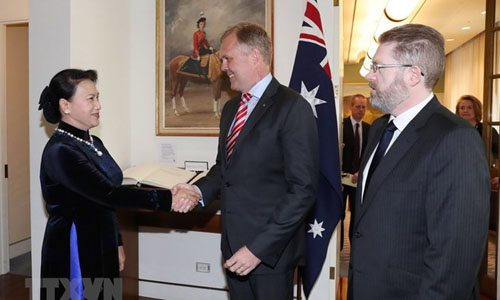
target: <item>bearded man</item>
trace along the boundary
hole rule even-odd
[[[477,275],[486,244],[489,213],[489,173],[483,144],[475,129],[440,104],[432,91],[443,72],[445,59],[443,36],[433,28],[416,24],[409,24],[389,30],[379,37],[380,45],[373,59],[371,70],[366,77],[370,82],[371,92],[371,105],[387,113],[372,124],[363,156],[360,164],[349,276],[348,299],[360,300],[369,299],[479,299],[477,284]]]

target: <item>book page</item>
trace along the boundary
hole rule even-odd
[[[145,178],[151,173],[159,167],[158,165],[151,163],[147,163],[149,164],[143,164],[135,166],[134,166],[123,171],[123,183],[121,184],[135,184],[142,181]]]
[[[177,183],[186,183],[190,181],[196,174],[196,173],[192,171],[188,171],[181,169],[173,167],[165,167],[161,166],[154,171],[141,181],[141,183],[165,188],[170,189]]]

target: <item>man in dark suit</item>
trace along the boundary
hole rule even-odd
[[[445,60],[443,36],[431,27],[415,24],[409,24],[389,30],[379,37],[380,46],[373,58],[371,70],[366,77],[370,82],[372,106],[389,113],[374,122],[371,127],[366,149],[361,161],[356,199],[356,212],[349,278],[348,298],[356,300],[373,299],[433,299],[479,299],[475,283],[486,244],[489,212],[489,175],[484,146],[475,129],[441,105],[431,91],[442,74]]]
[[[207,175],[196,183],[205,206],[221,195],[222,226],[221,246],[231,299],[245,300],[266,299],[293,300],[293,272],[304,252],[305,228],[304,220],[315,200],[319,170],[317,125],[310,104],[294,91],[282,85],[270,75],[271,43],[265,30],[256,24],[241,23],[225,31],[221,39],[222,70],[229,76],[232,89],[243,93],[224,105],[221,117],[219,143],[216,162]],[[173,190],[174,195],[180,189],[196,189],[192,186],[179,184]]]
[[[350,106],[351,115],[348,117],[343,119],[343,143],[342,166],[342,172],[353,177],[349,180],[354,184],[357,184],[359,164],[366,145],[370,125],[362,120],[366,112],[367,98],[360,94],[356,94],[351,97]],[[347,203],[347,199],[349,199],[349,205],[351,213],[350,220],[354,220],[355,208],[355,200],[356,188],[350,185],[343,185],[343,201],[345,208]],[[349,228],[349,238],[352,239],[352,233],[353,225],[351,224]]]

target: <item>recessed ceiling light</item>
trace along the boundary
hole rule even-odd
[[[404,1],[398,0],[389,0],[387,4],[385,9],[385,13],[392,21],[397,22],[404,20],[410,15],[420,1],[421,0],[408,0]]]
[[[468,30],[472,28],[469,26],[465,26],[460,29],[462,30]]]
[[[486,14],[486,11],[481,11],[481,14],[484,15]]]
[[[448,42],[450,42],[455,40],[456,39],[450,38],[445,40]]]

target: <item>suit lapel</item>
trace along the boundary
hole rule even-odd
[[[369,125],[367,123],[363,122],[362,121],[362,126],[363,130],[362,135],[362,147],[361,154],[363,154],[365,150],[368,139]]]
[[[354,131],[352,125],[352,121],[351,123],[350,117],[348,117],[344,119],[344,125],[346,128],[346,130],[344,132],[346,136],[345,135],[344,140],[352,142],[354,142]]]
[[[390,117],[390,115],[384,115],[381,119],[385,120],[379,123],[381,124],[378,128],[374,128],[372,127],[371,129],[374,133],[373,138],[367,140],[367,144],[365,146],[365,151],[366,155],[363,155],[360,164],[360,170],[359,168],[360,176],[362,174],[370,155],[374,150],[378,143],[382,135],[386,125]]]
[[[370,138],[367,141],[365,148],[364,155],[362,155],[360,163],[360,167],[358,171],[359,176],[358,179],[358,187],[356,191],[356,195],[355,199],[356,203],[355,208],[355,225],[359,220],[361,215],[362,207],[362,194],[361,192],[364,187],[362,186],[363,180],[363,174],[369,157],[373,152],[375,147],[379,141],[390,116],[391,115],[385,115],[380,118],[382,121],[372,125]]]
[[[367,210],[380,187],[381,184],[383,184],[387,177],[398,164],[401,159],[416,141],[419,137],[414,127],[409,124],[390,148],[386,155],[380,162],[377,168],[371,178],[370,184],[365,192],[365,196],[363,200],[362,209],[362,213]]]
[[[364,191],[365,196],[363,200],[363,204],[358,205],[361,211],[358,215],[357,222],[360,220],[372,202],[380,188],[392,171],[400,162],[402,158],[411,148],[411,147],[420,137],[418,132],[422,126],[424,126],[430,116],[438,109],[440,105],[435,96],[417,115],[406,127],[388,151],[386,155],[381,161],[371,178],[370,184],[367,190]],[[380,126],[382,127],[377,129],[377,136],[370,141],[370,145],[368,145],[366,154],[363,158],[363,169],[365,168],[366,162],[380,139],[385,126]],[[357,199],[361,200],[361,193],[359,193],[359,197]],[[389,118],[389,114],[383,118]],[[387,121],[382,123],[387,125]]]
[[[256,105],[251,114],[248,118],[243,127],[238,137],[235,145],[233,151],[232,159],[234,159],[236,153],[241,146],[243,142],[248,135],[258,122],[264,114],[274,102],[272,97],[276,92],[279,86],[278,81],[274,78],[273,78]],[[234,117],[235,112],[232,117]]]

